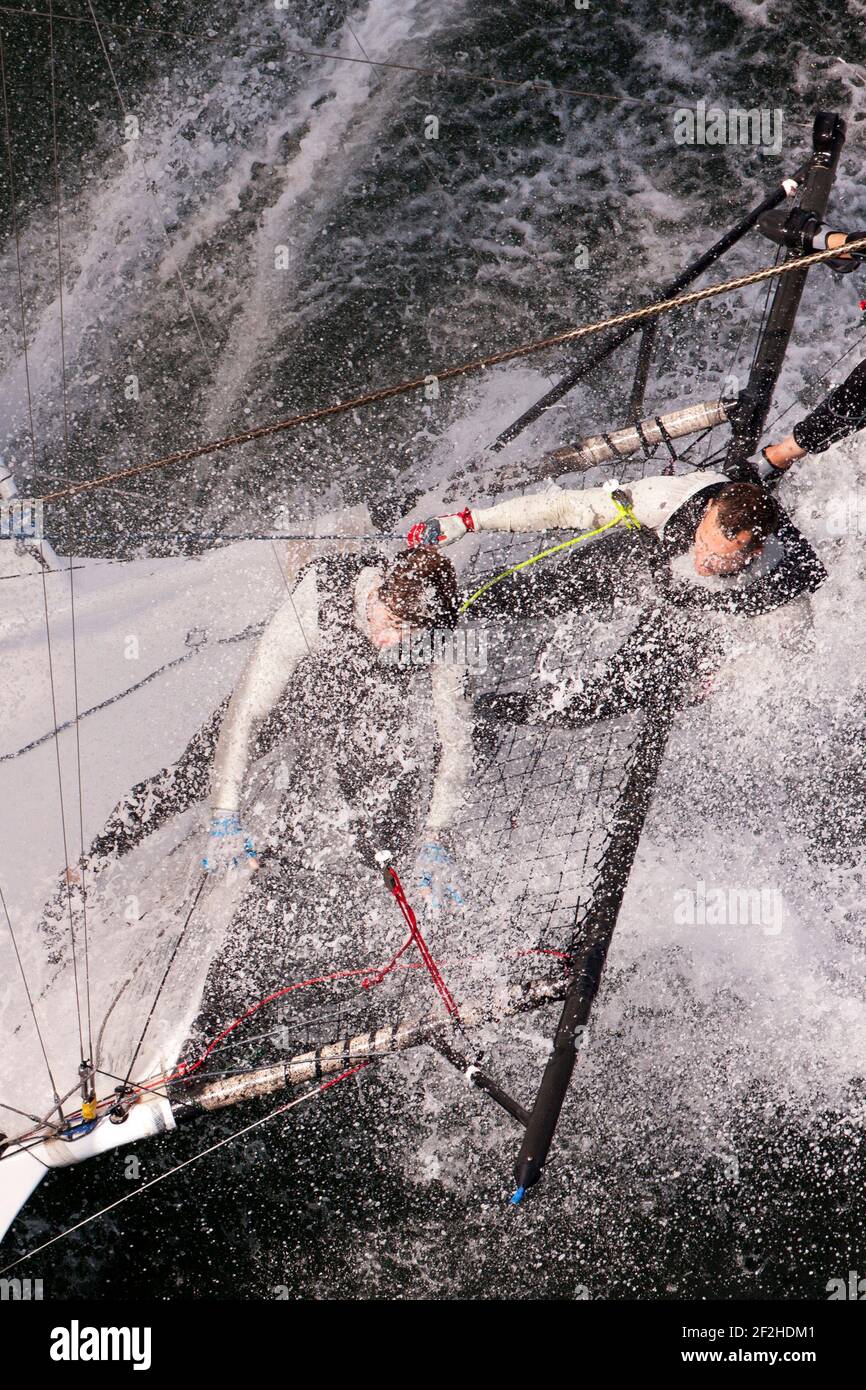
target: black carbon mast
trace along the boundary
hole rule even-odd
[[[738,398],[740,407],[732,428],[732,439],[725,466],[725,472],[753,479],[753,472],[745,463],[755,449],[762,433],[789,344],[801,298],[809,272],[808,268],[780,276],[776,282],[769,314],[757,344],[747,385]],[[818,111],[813,126],[813,151],[802,188],[799,207],[824,219],[845,137],[845,121],[838,114]],[[785,261],[798,259],[803,253],[789,250]]]

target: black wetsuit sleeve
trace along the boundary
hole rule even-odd
[[[824,451],[833,443],[862,428],[866,423],[866,358],[854,368],[845,381],[831,391],[815,409],[794,427],[793,436],[796,443],[808,453],[819,453]]]

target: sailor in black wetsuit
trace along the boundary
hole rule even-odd
[[[440,756],[431,770],[426,835],[430,855],[445,854],[441,842],[459,805],[468,766],[471,726],[459,662],[433,660],[423,671],[382,661],[381,656],[401,640],[401,622],[416,628],[452,625],[456,610],[456,580],[447,557],[430,550],[405,552],[387,570],[379,556],[340,558],[311,563],[267,625],[229,703],[215,752],[211,790],[212,817],[206,867],[219,868],[251,854],[242,824],[243,791],[256,729],[274,717],[284,731],[300,723],[320,734],[319,762],[329,761],[336,771],[348,804],[354,808],[356,845],[366,863],[375,863],[377,853],[393,848],[424,777],[420,755],[411,753],[425,718],[421,705],[429,702],[428,721]]]
[[[762,452],[763,457],[759,472],[764,482],[776,481],[798,459],[806,455],[824,452],[831,445],[866,426],[866,359],[856,366],[845,381],[831,391],[818,407],[796,424],[791,434],[778,443],[766,447]]]
[[[470,604],[473,619],[497,618],[516,619],[610,606],[611,601],[657,599],[654,610],[596,680],[588,682],[557,717],[571,724],[609,716],[657,697],[663,687],[670,696],[686,669],[692,670],[707,643],[707,623],[695,615],[705,611],[756,616],[767,613],[816,586],[807,550],[781,526],[775,501],[761,488],[714,473],[693,473],[682,476],[653,476],[616,490],[614,486],[581,490],[548,489],[538,494],[510,499],[487,509],[467,509],[456,515],[435,518],[412,529],[409,540],[448,543],[471,531],[545,531],[556,528],[590,532],[608,528],[576,549],[520,570],[485,590]],[[480,711],[526,719],[536,707],[535,698],[525,694],[482,701]],[[616,525],[619,498],[639,528]],[[663,626],[657,619],[662,598],[666,614]],[[485,576],[472,585],[481,589]]]

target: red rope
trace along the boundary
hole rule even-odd
[[[369,988],[382,982],[395,967],[405,952],[413,943],[414,938],[410,933],[403,945],[388,964],[380,969],[374,974],[369,976],[362,980],[362,988]]]
[[[367,988],[379,983],[396,967],[405,952],[416,938],[410,935],[388,965],[379,968],[374,974],[370,974],[370,967],[360,967],[337,971],[289,984],[258,1001],[236,1018],[208,1043],[205,1049],[194,1062],[180,1064],[174,1072],[152,1083],[150,1087],[140,1086],[135,1089],[151,1089],[157,1085],[165,1085],[190,1075],[201,1067],[215,1048],[261,1009],[292,992],[302,989],[330,983],[343,979],[364,976],[361,982],[362,987]],[[549,955],[567,962],[569,954],[548,948],[523,949],[514,953],[516,958],[534,955]],[[401,968],[408,970],[420,970],[422,965],[409,962]],[[435,974],[442,978],[435,961],[433,965]],[[114,1096],[107,1098],[106,1104],[116,1103]],[[424,950],[429,954],[425,943]]]
[[[459,1022],[459,1010],[429,949],[419,928],[415,914],[407,899],[401,882],[395,870],[389,866],[385,871],[386,884],[397,902],[409,930],[410,936],[388,966],[375,978],[364,982],[365,986],[369,983],[376,983],[392,970],[411,942],[415,944],[450,1017]]]
[[[237,1017],[210,1041],[195,1061],[181,1064],[171,1073],[148,1086],[143,1084],[135,1089],[149,1089],[188,1077],[202,1066],[215,1048],[261,1009],[292,992],[349,978],[364,976],[361,982],[362,988],[369,988],[380,982],[395,968],[406,951],[417,938],[412,933],[389,963],[370,974],[370,967],[359,967],[337,971],[289,984],[258,1001]],[[549,948],[531,948],[515,952],[515,959],[533,955],[549,955],[566,962],[570,959],[568,954]],[[429,967],[423,953],[432,961],[434,979],[442,980],[441,974],[415,924],[417,937],[423,947],[422,958],[424,966]],[[401,968],[408,970],[421,970],[422,965],[409,962]],[[114,1096],[107,1098],[106,1104],[114,1104]],[[412,912],[407,902],[407,911]],[[446,987],[446,993],[453,1003]]]
[[[370,1066],[370,1062],[365,1061],[354,1066],[346,1070],[335,1077],[319,1085],[316,1089],[315,1094],[319,1094],[336,1085]]]
[[[197,1060],[191,1063],[183,1063],[170,1075],[163,1078],[160,1084],[164,1085],[184,1077],[188,1077],[202,1066],[214,1049],[234,1031],[264,1007],[289,994],[298,990],[324,984],[332,983],[337,980],[365,975],[369,967],[342,970],[292,983],[270,994],[253,1005],[229,1024],[216,1036],[210,1041]],[[418,969],[418,966],[406,966],[410,969]]]

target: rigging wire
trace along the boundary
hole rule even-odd
[[[11,130],[3,37],[0,30],[0,78],[4,119],[4,131],[7,156],[10,214],[16,258],[17,279],[21,324],[31,456],[34,470],[36,466],[36,451],[32,393],[29,363],[29,352],[19,230],[18,226]],[[44,566],[42,570],[42,591],[57,776],[61,835],[65,866],[69,866],[69,859],[59,733],[47,585]],[[66,888],[80,1057],[84,1061],[84,1048],[76,938],[72,900],[72,881],[67,872]]]
[[[171,1098],[166,1090],[160,1090],[159,1086],[164,1083],[159,1080],[148,1085],[149,1077],[140,1082],[133,1082],[124,1077],[107,1070],[103,1067],[97,1066],[94,1073],[107,1079],[120,1083],[115,1089],[115,1094],[123,1089],[153,1095],[170,1102]],[[106,1104],[111,1097],[106,1097],[101,1103]],[[216,1076],[219,1073],[211,1073]]]
[[[822,373],[811,381],[808,386],[796,395],[792,400],[765,428],[765,434],[772,429],[797,405],[803,403],[803,399],[807,391],[814,389],[815,385],[824,382],[838,365],[842,361],[852,352],[861,345],[858,339],[836,357]]]
[[[197,889],[180,933],[173,949],[152,1003],[127,1070],[124,1085],[129,1085],[131,1075],[138,1057],[155,1010],[175,960],[186,935],[187,930],[207,881],[206,875],[202,873]]]
[[[181,31],[141,25],[131,25],[107,21],[103,21],[104,29],[122,31],[134,36],[139,33],[182,38],[186,39],[201,37],[198,31]],[[47,12],[0,4],[0,12],[21,18],[38,19],[45,19],[49,17]],[[75,16],[55,11],[54,18],[57,23],[92,24],[93,20],[85,16]]]
[[[4,575],[0,575],[0,581],[13,580],[20,578],[25,578],[32,579],[36,577],[38,572],[33,570],[22,571]],[[66,569],[48,569],[45,573],[66,575]],[[79,564],[73,567],[77,570],[87,568],[85,564]],[[105,563],[117,563],[112,560],[106,560]],[[2,760],[2,755],[0,755],[0,760]],[[126,561],[120,561],[121,564]]]
[[[22,1110],[18,1107],[11,1105],[4,1101],[0,1100],[0,1108],[29,1120],[35,1124],[40,1126],[45,1123],[42,1117]],[[4,1139],[8,1137],[4,1135]],[[0,893],[1,898],[3,893]]]
[[[41,1117],[36,1117],[37,1128],[48,1128],[52,1130],[52,1134],[41,1137],[38,1142],[43,1143],[54,1137],[56,1133],[60,1133],[67,1122],[67,1118],[62,1114],[62,1105],[76,1093],[80,1091],[80,1083],[77,1078],[75,1082],[63,1095],[53,1097],[55,1102],[48,1114]],[[7,1151],[0,1151],[0,1163],[8,1159],[10,1155]],[[60,1115],[60,1122],[54,1121],[51,1117],[57,1111]],[[13,1108],[0,1101],[0,1107],[7,1109]],[[29,1138],[33,1131],[21,1136],[25,1139]]]
[[[483,85],[491,85],[546,94],[652,107],[662,110],[680,111],[687,98],[666,102],[647,97],[636,97],[626,93],[606,92],[590,89],[565,87],[543,79],[509,79],[490,74],[473,73],[452,65],[433,67],[362,57],[282,44],[283,51],[290,55],[336,62],[352,63],[409,72],[438,79],[456,79]],[[147,34],[176,37],[184,40],[201,38],[200,32],[171,30],[141,25],[127,25],[102,20],[103,29],[122,31],[134,36]],[[45,12],[0,5],[0,13],[31,19],[46,18]],[[82,24],[94,23],[87,17],[55,13],[55,21]],[[812,119],[797,119],[786,115],[786,125],[811,127]]]
[[[732,377],[747,332],[751,327],[757,305],[760,301],[760,291],[754,297],[746,318],[741,325],[740,330],[733,345],[729,356],[728,377]],[[768,282],[763,303],[751,361],[754,366],[758,342],[764,326],[769,309],[772,282]],[[701,466],[705,468],[709,466],[709,460],[714,457],[711,450],[705,456]],[[778,264],[781,258],[782,247],[777,251],[774,264]],[[725,455],[728,447],[724,446],[716,453]]]
[[[124,1078],[123,1085],[129,1086],[133,1070],[158,1003],[195,911],[203,891],[208,881],[206,874],[202,874],[182,928],[158,986],[152,1003]],[[273,547],[276,560],[287,589],[290,602],[306,645],[312,655],[312,650],[299,616],[292,591],[275,547]]]
[[[58,309],[60,350],[63,443],[66,480],[71,483],[68,388],[63,279],[63,237],[57,128],[56,65],[53,19],[53,0],[48,0],[49,10],[50,95],[53,175],[57,234]],[[80,731],[80,706],[74,571],[71,554],[68,563],[71,635],[72,681],[79,829],[82,921],[85,986],[85,1005],[88,1046],[87,1055],[92,1064],[93,1046],[87,893],[84,860],[85,856],[82,765]]]
[[[187,462],[206,455],[411,393],[427,385],[432,377],[440,382],[475,373],[553,347],[576,341],[612,328],[646,320],[686,305],[694,304],[838,257],[838,248],[794,258],[754,272],[596,321],[421,376],[370,391],[347,400],[340,401],[167,455],[161,458],[76,483],[34,499],[46,503],[90,491],[122,479]],[[866,252],[865,236],[845,244],[846,251]]]
[[[4,895],[0,886],[0,900],[20,972],[30,1011],[50,1081],[55,1106],[60,1107],[59,1091],[48,1056],[33,997]],[[3,1104],[2,1109],[15,1109]],[[17,1111],[16,1113],[22,1114],[25,1112]],[[34,1119],[33,1115],[27,1118]]]

